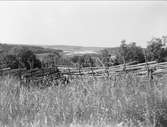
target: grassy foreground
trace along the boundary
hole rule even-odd
[[[109,79],[102,78],[96,79],[87,77],[77,78],[67,85],[59,84],[58,86],[54,86],[54,82],[49,82],[53,85],[45,89],[32,88],[28,90],[28,89],[24,87],[20,87],[20,82],[13,78],[6,77],[0,80],[0,127],[11,127],[119,127],[163,127],[167,126],[167,90],[166,81],[165,77],[159,78],[155,78],[151,82],[149,79],[145,78],[138,77],[134,74],[121,74],[117,76],[113,76]]]

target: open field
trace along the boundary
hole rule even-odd
[[[96,53],[94,54],[101,52],[99,51],[103,49],[106,47],[88,47],[78,46],[74,46],[60,45],[53,45],[49,46],[42,46],[45,48],[55,49],[64,51],[65,55],[77,55],[81,54],[79,55],[84,54],[88,54],[86,53],[90,54],[88,53],[93,54]]]
[[[160,126],[165,127],[166,123],[167,107],[167,94],[166,77],[156,78],[151,80],[146,77],[138,77],[133,73],[113,75],[109,78],[105,77],[101,78],[96,78],[85,76],[80,77],[80,76],[77,77],[68,84],[59,84],[55,86],[54,82],[49,82],[52,86],[45,89],[32,88],[28,89],[24,86],[20,87],[20,81],[13,78],[5,77],[0,80],[0,123],[2,127],[57,127],[103,127],[124,127],[121,125],[123,122],[126,126],[125,127],[160,127]],[[33,82],[31,82],[31,86],[33,86]]]

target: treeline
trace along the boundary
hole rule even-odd
[[[108,67],[116,65],[128,63],[131,64],[142,63],[146,61],[153,61],[162,62],[167,61],[167,49],[166,45],[167,41],[167,36],[164,36],[160,38],[154,38],[149,41],[148,41],[146,49],[139,46],[137,46],[135,42],[129,43],[128,43],[124,40],[122,40],[120,46],[116,48],[108,48],[101,50],[99,54],[89,54],[74,56],[67,56],[63,55],[62,51],[60,51],[52,49],[46,49],[37,47],[17,46],[12,47],[6,46],[7,51],[3,51],[5,45],[0,45],[2,50],[1,51],[1,55],[0,62],[1,68],[3,68],[2,66],[8,67],[12,69],[20,68],[24,68],[28,69],[46,67],[53,67],[56,65],[68,66],[77,67]]]
[[[19,50],[24,48],[25,49],[30,50],[35,54],[39,54],[51,52],[53,53],[56,52],[64,52],[61,50],[53,49],[49,48],[45,48],[38,46],[25,45],[21,45],[11,44],[0,43],[0,53],[6,54],[4,53],[8,54],[9,52],[9,54],[15,52],[19,51]]]
[[[41,61],[38,59],[37,59],[35,54],[30,50],[26,48],[20,48],[19,50],[15,51],[11,51],[7,53],[3,53],[3,55],[1,52],[1,68],[9,68],[13,69],[20,68],[24,68],[28,69],[35,68],[41,68]]]
[[[30,69],[35,68],[41,68],[42,66],[42,62],[37,58],[36,54],[52,53],[59,54],[63,51],[60,50],[56,50],[52,49],[44,48],[37,46],[20,45],[16,45],[0,44],[0,68],[9,68],[13,69],[22,68]]]
[[[103,66],[108,67],[125,63],[132,64],[142,63],[146,61],[152,61],[163,62],[167,61],[167,49],[166,45],[167,41],[167,36],[163,36],[160,38],[153,38],[149,41],[147,43],[147,47],[145,48],[143,48],[139,46],[137,46],[135,42],[130,43],[126,44],[128,43],[124,40],[122,40],[120,46],[117,48],[108,48],[101,50],[101,52],[97,55],[92,56],[92,55],[75,56],[71,58],[71,61],[82,67],[92,67]],[[99,60],[95,59],[98,58]]]
[[[167,41],[167,36],[163,36],[160,38],[153,38],[149,41],[147,43],[147,47],[145,48],[143,48],[139,46],[137,46],[135,42],[134,42],[127,44],[125,40],[122,40],[121,43],[120,47],[117,50],[114,55],[112,54],[110,54],[110,49],[104,49],[102,52],[103,60],[105,57],[106,61],[105,62],[107,67],[107,63],[111,63],[113,64],[111,65],[115,65],[127,63],[142,63],[146,61],[153,61],[162,62],[167,61],[167,49],[166,45]],[[108,64],[109,67],[111,64]]]

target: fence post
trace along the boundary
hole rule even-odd
[[[69,74],[70,79],[72,79],[72,77],[71,73],[70,68],[68,68]]]
[[[145,67],[147,72],[147,76],[149,79],[149,67],[147,59],[147,55],[145,49],[143,49],[145,61]]]
[[[81,72],[81,67],[79,65],[79,74],[81,78],[82,80],[83,78]]]
[[[107,75],[107,78],[109,78],[109,63],[107,63],[105,67],[105,71]]]

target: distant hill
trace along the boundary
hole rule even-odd
[[[102,51],[100,50],[106,49],[111,53],[109,54],[114,54],[115,52],[118,48],[116,47],[117,48],[103,47],[92,47],[76,46],[60,45],[39,46],[29,45],[24,45],[10,44],[0,43],[0,53],[9,53],[12,49],[16,50],[20,48],[28,48],[28,49],[33,51],[35,54],[39,54],[56,53],[60,53],[61,55],[70,56],[78,55],[91,54],[98,54]]]
[[[49,48],[45,48],[41,46],[28,45],[24,45],[10,44],[0,43],[0,53],[9,53],[11,50],[16,49],[22,48],[26,48],[32,51],[36,54],[44,53],[55,52],[62,52],[62,50],[58,50]]]
[[[103,49],[106,47],[89,47],[79,46],[75,46],[61,45],[51,45],[49,46],[44,46],[47,48],[51,48],[63,50],[76,51],[78,51],[83,50],[81,51],[88,50],[97,50],[95,51]]]
[[[91,54],[96,54],[100,53],[101,50],[105,49],[109,49],[113,51],[114,53],[117,49],[118,48],[103,47],[91,47],[77,46],[60,45],[51,45],[49,46],[43,46],[46,48],[54,49],[58,50],[62,50],[63,51],[65,55],[76,55]]]

